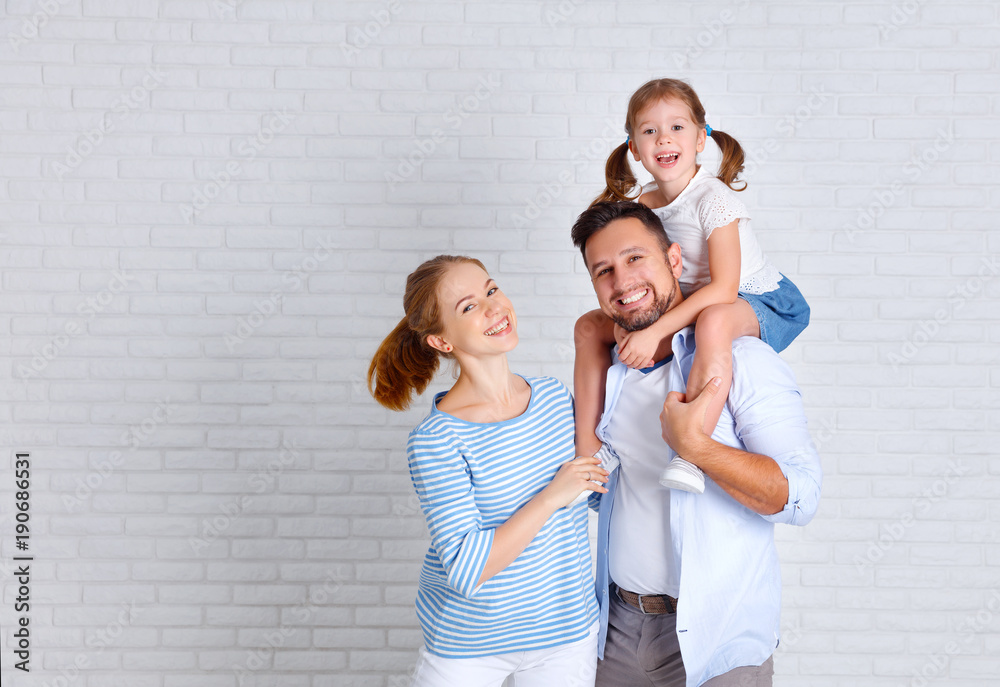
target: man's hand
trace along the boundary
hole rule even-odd
[[[713,377],[697,397],[688,402],[684,393],[672,391],[668,394],[660,415],[662,438],[678,455],[697,465],[697,461],[692,458],[699,452],[695,448],[708,437],[703,430],[707,408],[711,400],[718,392],[721,382],[720,377]]]
[[[652,366],[654,362],[653,358],[662,340],[649,328],[633,332],[629,332],[616,324],[614,330],[619,349],[618,356],[620,361],[629,367],[635,369],[640,369]]]

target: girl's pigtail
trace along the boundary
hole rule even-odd
[[[613,150],[607,161],[605,171],[607,188],[591,203],[592,207],[595,203],[624,201],[631,200],[628,194],[633,190],[637,183],[628,160],[629,145],[627,141]]]
[[[717,129],[712,129],[710,137],[721,148],[722,156],[718,178],[734,191],[744,191],[747,185],[745,180],[740,180],[743,186],[737,189],[733,184],[744,168],[745,154],[742,147],[735,138]]]
[[[401,411],[409,407],[413,393],[421,394],[432,379],[438,367],[439,354],[426,343],[409,325],[405,316],[389,335],[382,342],[373,358],[368,371],[368,384],[370,392],[379,404],[391,410]]]

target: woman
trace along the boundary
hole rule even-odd
[[[518,343],[516,315],[511,304],[477,259],[442,255],[424,263],[408,277],[404,302],[405,316],[379,348],[369,368],[369,385],[377,402],[396,411],[408,407],[413,392],[421,393],[434,375],[441,357],[456,360],[460,373],[453,388],[434,397],[430,414],[410,433],[407,450],[411,478],[427,521],[431,542],[421,573],[416,603],[424,639],[413,681],[414,687],[499,687],[509,675],[519,686],[593,685],[596,666],[596,624],[598,613],[591,575],[585,503],[567,506],[585,490],[604,493],[608,474],[594,457],[575,458],[572,398],[565,386],[553,378],[525,378],[510,372],[506,355]]]

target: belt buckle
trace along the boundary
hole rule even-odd
[[[651,614],[646,611],[645,610],[643,604],[643,595],[639,594],[637,594],[638,606],[640,611],[644,614]]]

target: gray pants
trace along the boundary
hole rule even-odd
[[[613,591],[610,596],[608,632],[603,660],[598,662],[596,687],[684,687],[686,678],[676,633],[676,618],[675,614],[646,615],[621,601]],[[772,687],[773,656],[759,666],[740,667],[704,682],[702,687]]]

